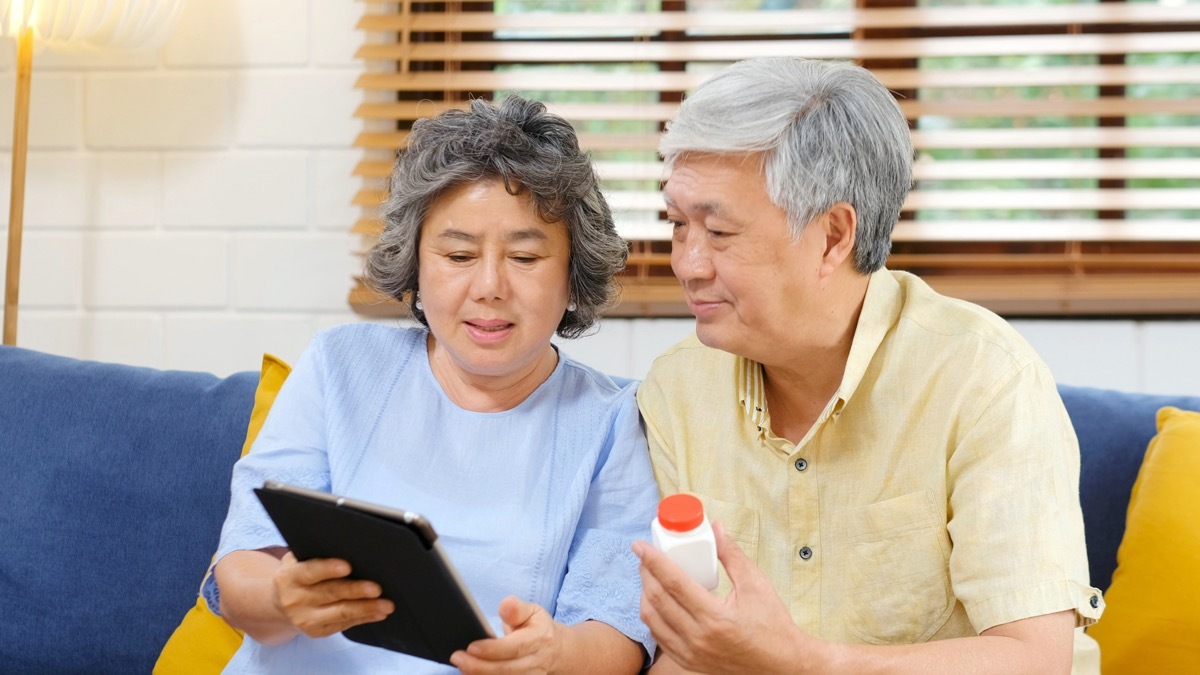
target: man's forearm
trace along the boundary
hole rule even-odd
[[[1074,612],[1068,611],[1024,619],[986,630],[982,635],[906,645],[873,645],[829,643],[796,630],[794,638],[786,648],[775,651],[769,667],[757,662],[755,671],[791,675],[803,673],[868,675],[878,673],[1005,675],[1027,674],[1067,675],[1072,669]],[[690,671],[681,666],[668,654],[662,654],[650,672],[654,675],[670,675],[706,671],[705,665],[695,665],[698,671]],[[731,672],[730,663],[713,663],[714,670]],[[682,655],[681,661],[694,660]]]
[[[1024,673],[1065,675],[1071,672],[1073,650],[1074,610],[1060,612],[1023,619],[985,630],[980,636],[959,638],[919,644],[890,646],[858,645],[829,645],[831,672],[858,673],[962,673],[1007,675]]]

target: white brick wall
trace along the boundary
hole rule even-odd
[[[205,0],[187,2],[178,28],[163,51],[164,63],[171,68],[203,67],[290,66],[307,64],[310,60],[309,45],[309,3],[302,0]],[[314,4],[346,4],[339,0],[317,0]]]
[[[316,330],[357,319],[345,303],[358,262],[350,253],[358,242],[346,230],[361,214],[348,203],[362,182],[349,174],[361,155],[351,144],[364,125],[351,116],[365,96],[352,87],[361,70],[352,56],[364,37],[353,28],[366,4],[349,0],[195,0],[188,3],[178,31],[159,53],[126,55],[64,54],[42,50],[35,56],[19,338],[21,346],[73,356],[140,365],[227,372],[257,369],[264,350],[294,362]],[[1014,322],[1044,356],[1061,382],[1136,390],[1200,394],[1200,322],[1040,321]],[[571,355],[615,374],[636,378],[644,373],[657,353],[691,331],[688,319],[605,320],[597,333],[577,341],[559,341]],[[7,227],[13,79],[12,43],[0,45],[0,225]]]
[[[100,73],[87,75],[86,115],[84,123],[87,146],[92,149],[154,149],[199,148],[223,149],[229,145],[231,126],[232,77],[227,74],[177,72],[161,69],[153,73],[116,74]]]
[[[306,225],[306,204],[308,188],[308,154],[302,151],[228,151],[192,153],[166,153],[163,162],[163,225],[169,229],[204,228],[209,229],[262,228],[304,229]]]
[[[28,133],[28,143],[31,150],[52,149],[75,149],[81,145],[83,125],[83,94],[84,78],[79,75],[49,71],[43,72],[35,66],[36,73],[31,83],[30,100],[30,119]],[[13,67],[10,61],[0,79],[0,147],[11,150],[14,106],[13,101],[15,78]],[[10,41],[4,41],[6,54],[15,48]]]

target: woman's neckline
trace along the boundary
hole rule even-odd
[[[443,373],[445,380],[439,376],[439,368],[434,364],[435,344],[436,338],[425,328],[419,347],[424,357],[425,370],[442,397],[449,403],[466,412],[477,414],[495,415],[513,412],[519,410],[556,376],[563,367],[565,358],[554,344],[549,344],[556,361],[545,377],[525,391],[516,387],[493,391],[475,387],[462,379],[449,366]],[[516,393],[507,393],[514,389]]]

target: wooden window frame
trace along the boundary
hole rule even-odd
[[[1200,84],[1200,62],[1166,65],[1126,64],[1127,54],[1198,51],[1200,43],[1200,5],[1166,6],[1120,2],[1020,7],[915,7],[916,0],[858,0],[854,9],[687,13],[687,0],[662,0],[662,12],[586,15],[588,28],[622,28],[629,37],[571,40],[495,39],[495,30],[570,29],[579,18],[557,14],[495,16],[491,2],[369,2],[359,27],[371,37],[358,53],[369,66],[357,83],[368,99],[355,113],[367,127],[354,144],[365,152],[355,172],[365,183],[353,202],[364,210],[353,231],[363,235],[364,251],[381,229],[376,217],[395,150],[403,146],[411,121],[501,90],[630,90],[654,93],[658,103],[550,103],[550,108],[573,121],[639,119],[660,130],[681,98],[705,76],[687,69],[688,62],[722,61],[762,54],[796,54],[821,58],[850,58],[871,70],[898,95],[921,156],[915,166],[916,183],[896,229],[889,268],[915,271],[942,293],[976,302],[1006,316],[1175,316],[1200,314],[1200,219],[1152,217],[1156,210],[1200,211],[1200,127],[1126,127],[1127,117],[1152,114],[1200,115],[1200,98],[1141,98],[1128,95],[1128,85]],[[689,316],[669,265],[669,242],[648,227],[623,228],[632,248],[620,303],[608,316]],[[998,101],[928,100],[920,94],[926,88],[968,87],[981,81],[998,87],[1091,86],[1096,97],[1053,102],[1011,98]],[[1094,64],[1025,69],[926,69],[917,59],[942,55],[1050,54],[1095,57]],[[915,121],[930,114],[953,120],[983,115],[1026,119],[1038,113],[1095,118],[1096,125],[1063,128],[923,129]],[[941,148],[1078,148],[1096,155],[1078,159],[929,159],[929,154]],[[657,71],[632,76],[612,73],[496,72],[501,64],[620,63],[641,61],[655,63]],[[931,189],[928,182],[966,179],[987,181],[1088,180],[1095,186],[1081,188]],[[658,132],[622,134],[582,131],[581,144],[593,150],[654,150]],[[597,166],[606,181],[655,181],[655,161],[628,162],[600,159]],[[354,311],[371,316],[404,316],[405,306],[370,292],[359,282],[349,295]],[[927,220],[915,216],[935,210],[1003,210],[1015,207],[1051,215],[1030,219],[986,218]],[[615,211],[657,212],[662,204],[655,189],[611,191]],[[1183,158],[1131,158],[1128,148],[1182,148]],[[1192,181],[1184,188],[1130,187],[1128,182],[1149,177]],[[745,30],[731,37],[687,34],[689,28]],[[804,26],[802,33],[769,34],[771,24]],[[1092,214],[1078,217],[1055,216],[1076,211]]]

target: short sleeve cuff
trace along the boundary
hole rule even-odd
[[[641,588],[637,557],[630,550],[630,541],[616,534],[597,530],[584,530],[571,557],[568,575],[560,592],[554,620],[567,625],[574,625],[589,620],[596,620],[611,626],[633,641],[642,645],[646,649],[648,665],[656,649],[656,642],[639,616]]]
[[[204,599],[210,611],[217,616],[221,616],[219,600],[219,588],[216,582],[212,566],[205,577],[200,590],[200,594]]]
[[[1102,593],[1097,589],[1069,580],[1063,580],[1030,587],[968,605],[965,609],[973,626],[980,632],[992,627],[1018,620],[1073,609],[1076,617],[1075,627],[1084,627],[1095,623],[1103,613],[1105,605]]]

